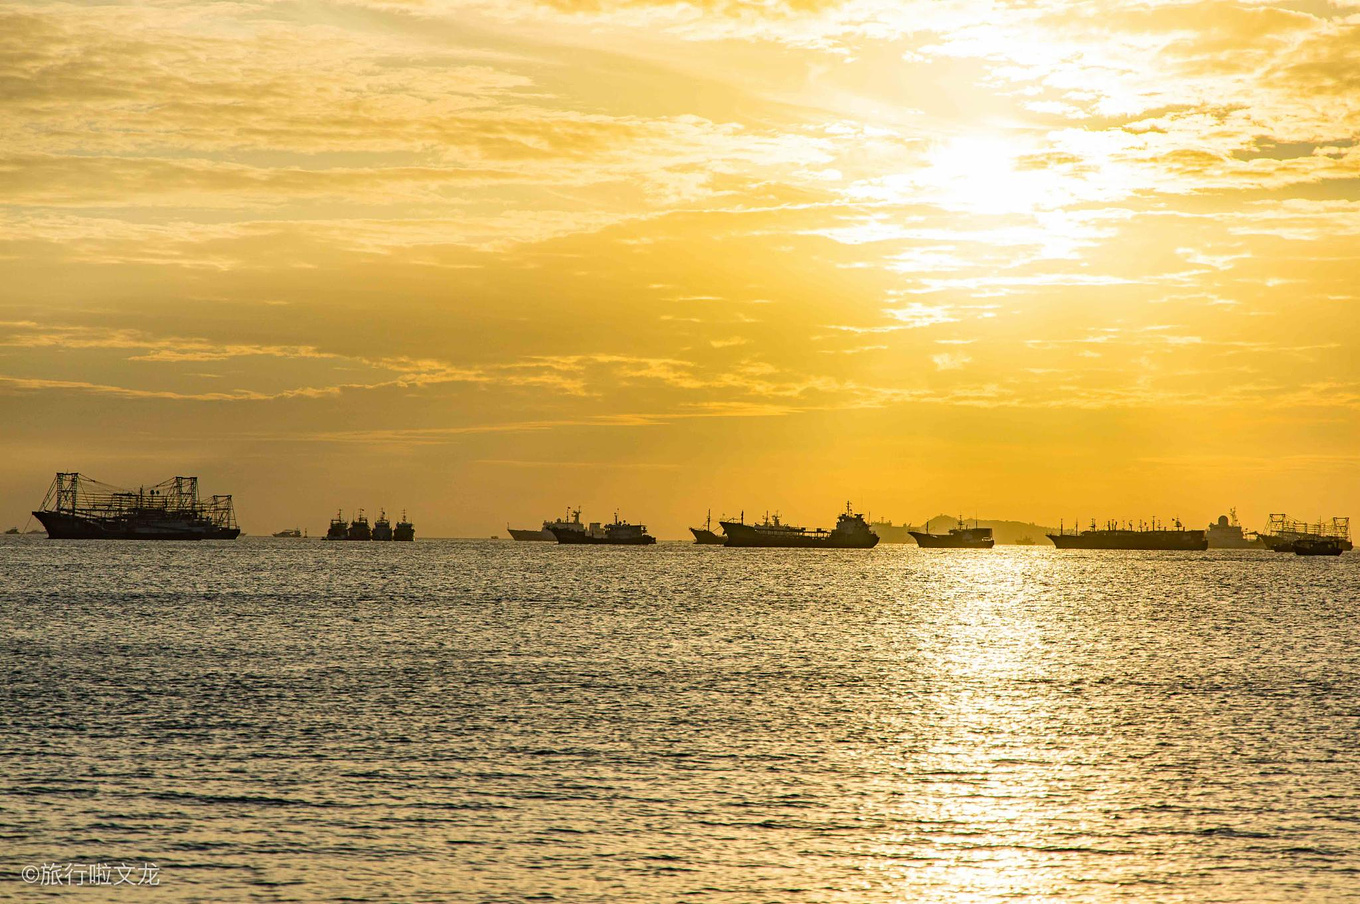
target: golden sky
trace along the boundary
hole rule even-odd
[[[1359,513],[1360,2],[982,2],[978,0],[471,0],[158,2],[121,4],[0,2],[0,522],[21,524],[58,468],[130,485],[196,472],[209,492],[233,492],[247,532],[323,526],[335,508],[407,509],[423,535],[486,535],[582,505],[589,520],[621,514],[674,538],[706,512],[781,510],[794,521],[829,524],[844,501],[903,522],[945,511],[1022,519],[1178,517],[1198,525],[1236,505],[1250,527],[1274,510],[1305,516]]]

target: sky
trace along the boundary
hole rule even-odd
[[[940,512],[1035,521],[1177,518],[1198,527],[1234,506],[1249,528],[1276,512],[1311,518],[1360,512],[1360,313],[1360,2],[985,2],[974,0],[425,0],[43,3],[7,1],[0,16],[0,523],[22,525],[58,469],[129,487],[197,473],[206,492],[231,493],[247,533],[301,526],[320,533],[336,510],[407,511],[422,536],[486,536],[582,507],[585,520],[642,520],[664,539],[719,513],[781,511],[794,522],[829,526],[847,501],[875,516],[918,523]]]

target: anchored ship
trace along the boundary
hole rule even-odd
[[[414,541],[414,526],[407,520],[405,510],[401,520],[393,527],[384,510],[380,510],[380,517],[371,526],[362,509],[358,509],[352,521],[347,522],[342,511],[338,511],[329,524],[328,532],[325,539],[339,541]]]
[[[703,528],[697,528],[693,527],[689,528],[695,539],[696,545],[723,545],[726,539],[721,535],[711,530],[711,510],[709,510],[706,519],[705,524]]]
[[[150,487],[128,490],[108,485],[76,472],[59,472],[50,486],[40,510],[32,512],[53,539],[224,540],[235,540],[239,535],[231,495],[213,495],[206,501],[199,498],[197,477],[176,477]]]
[[[869,526],[870,530],[880,538],[880,542],[886,544],[905,544],[911,541],[911,526],[907,524],[898,525],[890,520],[880,520],[878,521],[870,521]]]
[[[372,540],[377,541],[391,541],[393,538],[393,531],[392,526],[385,513],[385,510],[380,509],[380,517],[373,523],[372,530]]]
[[[1266,549],[1266,543],[1254,532],[1245,531],[1238,522],[1236,508],[1231,508],[1228,515],[1220,515],[1216,522],[1209,525],[1206,533],[1209,549]]]
[[[325,540],[344,540],[348,538],[348,524],[344,518],[342,511],[337,510],[337,515],[331,520]]]
[[[550,529],[559,544],[576,545],[648,545],[656,543],[656,539],[648,534],[645,525],[620,521],[616,512],[613,523],[603,524],[594,521],[584,530],[575,529],[579,522],[579,510],[575,525],[559,526],[552,526]]]
[[[872,531],[862,515],[854,512],[847,502],[846,511],[840,514],[834,530],[810,529],[781,523],[778,513],[771,518],[768,514],[762,524],[744,524],[744,516],[739,522],[723,521],[719,522],[727,536],[724,545],[731,547],[824,548],[871,548],[879,542],[879,537]]]
[[[304,531],[300,528],[292,528],[279,531],[272,534],[273,538],[302,538],[304,535]]]
[[[394,529],[393,540],[400,542],[413,542],[415,538],[415,532],[414,525],[409,521],[405,510],[403,510],[401,520],[399,520]]]
[[[989,549],[995,545],[992,528],[977,526],[976,518],[973,528],[965,528],[961,518],[956,522],[959,526],[949,530],[948,534],[938,535],[930,534],[930,520],[925,523],[925,531],[909,531],[910,535],[915,539],[918,545],[924,548],[944,548]]]
[[[1093,518],[1089,529],[1068,533],[1060,526],[1060,533],[1047,535],[1058,549],[1128,550],[1185,551],[1202,551],[1208,548],[1206,532],[1202,530],[1186,530],[1178,520],[1173,521],[1175,529],[1169,529],[1155,520],[1151,524],[1127,525],[1121,527],[1117,522],[1109,521],[1104,528],[1098,528]]]
[[[544,520],[541,529],[513,529],[507,523],[507,530],[515,541],[533,541],[552,542],[557,539],[553,532],[555,528],[585,532],[586,526],[580,521],[580,510],[568,507],[566,519]]]
[[[1333,541],[1340,551],[1349,551],[1353,548],[1349,528],[1349,517],[1334,517],[1328,521],[1309,522],[1290,518],[1284,513],[1271,513],[1268,532],[1260,535],[1261,540],[1271,549],[1278,552],[1294,552],[1301,541],[1305,548],[1324,548],[1332,544],[1322,544],[1317,541]]]

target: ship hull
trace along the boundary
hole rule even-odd
[[[708,529],[693,528],[689,528],[695,539],[696,544],[701,545],[723,545],[725,541],[724,537]]]
[[[817,549],[866,549],[874,547],[879,541],[877,534],[838,534],[834,532],[822,534],[807,534],[790,531],[777,533],[760,530],[754,526],[736,522],[720,522],[726,535],[725,546],[744,548],[794,548]]]
[[[656,539],[648,534],[623,538],[610,538],[590,535],[581,531],[552,529],[552,532],[560,545],[650,545],[656,543]]]
[[[963,538],[946,535],[935,535],[911,530],[910,534],[920,547],[936,549],[950,548],[961,549],[991,549],[995,544],[994,538]]]
[[[1080,534],[1047,534],[1049,538],[1058,549],[1166,551],[1203,551],[1208,549],[1208,542],[1203,530],[1186,530],[1182,531],[1090,531]]]
[[[235,540],[240,534],[239,528],[225,528],[188,520],[162,519],[93,519],[62,512],[38,511],[32,513],[43,525],[50,539],[99,540],[179,540],[188,541],[211,540]]]
[[[535,530],[527,529],[519,529],[507,528],[512,538],[517,541],[527,541],[552,542],[556,539],[551,531],[546,529]]]

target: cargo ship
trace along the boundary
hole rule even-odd
[[[616,512],[613,523],[603,524],[594,521],[583,531],[569,525],[564,527],[554,526],[550,528],[559,544],[572,545],[650,545],[656,543],[656,539],[648,534],[645,525],[620,521]]]
[[[540,529],[513,529],[507,523],[507,530],[513,539],[517,541],[528,541],[553,542],[558,540],[553,532],[554,528],[584,532],[587,527],[580,521],[580,510],[568,507],[566,519],[544,520]]]
[[[1312,523],[1301,520],[1291,519],[1285,514],[1271,513],[1268,531],[1259,536],[1269,549],[1279,552],[1294,552],[1297,545],[1302,541],[1305,547],[1312,546],[1323,548],[1325,544],[1319,544],[1315,541],[1325,540],[1334,541],[1341,552],[1352,550],[1353,546],[1350,536],[1348,517],[1335,517],[1325,522],[1321,520]]]
[[[1245,531],[1238,522],[1235,507],[1226,515],[1220,515],[1215,523],[1210,524],[1206,532],[1209,548],[1214,549],[1266,549],[1266,543],[1254,532]]]
[[[869,523],[869,529],[878,536],[881,543],[886,544],[908,544],[911,540],[911,525],[907,524],[898,525],[890,520],[871,521]]]
[[[176,477],[152,486],[129,490],[108,485],[76,472],[58,472],[40,508],[32,513],[42,524],[51,539],[212,540],[234,540],[240,535],[231,495],[213,495],[206,501],[199,498],[197,477]]]
[[[1062,526],[1057,534],[1046,534],[1058,549],[1118,550],[1183,551],[1201,551],[1209,549],[1205,530],[1186,530],[1179,521],[1174,521],[1174,529],[1169,529],[1154,520],[1151,524],[1127,525],[1122,527],[1116,522],[1108,522],[1104,528],[1097,528],[1093,519],[1089,529],[1066,533]]]
[[[709,510],[706,519],[704,528],[697,528],[693,527],[689,528],[695,539],[696,545],[724,545],[725,539],[723,536],[711,530],[711,510]]]
[[[920,547],[931,548],[990,549],[995,545],[992,528],[978,526],[976,522],[972,528],[964,527],[961,518],[956,521],[958,526],[949,530],[947,534],[936,535],[929,532],[930,520],[925,523],[925,531],[909,531]]]
[[[872,531],[862,515],[853,512],[848,503],[845,512],[840,514],[834,529],[809,529],[781,523],[777,513],[772,519],[768,514],[762,524],[744,524],[744,516],[739,522],[723,521],[719,522],[726,535],[725,546],[735,547],[791,548],[844,549],[870,549],[879,542],[879,537]]]

